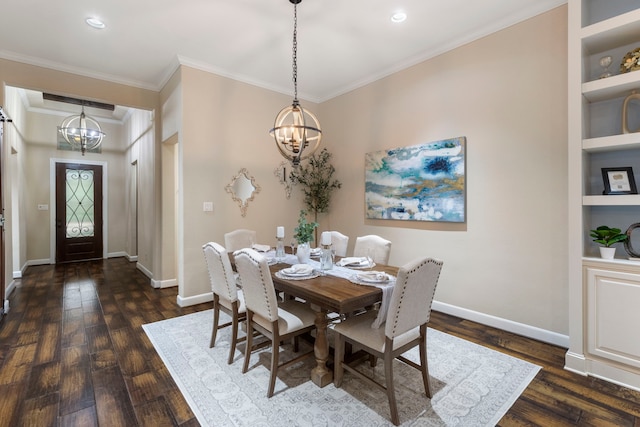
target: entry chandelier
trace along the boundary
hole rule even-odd
[[[297,5],[303,0],[289,0],[294,6],[293,54],[293,67],[294,97],[292,105],[286,107],[280,111],[275,120],[274,127],[269,131],[274,138],[278,149],[283,156],[291,162],[294,167],[298,166],[301,160],[308,158],[316,151],[320,144],[322,134],[319,122],[313,113],[303,109],[297,98]]]
[[[97,121],[90,117],[85,115],[83,104],[81,114],[70,116],[64,119],[59,129],[60,132],[66,141],[73,147],[80,150],[84,157],[86,150],[91,150],[99,147],[105,135]]]

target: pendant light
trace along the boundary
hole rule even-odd
[[[297,5],[303,0],[289,0],[294,6],[293,54],[293,67],[294,97],[292,105],[286,107],[280,111],[276,117],[274,127],[270,130],[270,134],[274,137],[277,147],[282,156],[289,160],[295,168],[298,166],[301,160],[308,158],[316,151],[320,144],[322,134],[319,122],[313,113],[302,108],[297,98]]]
[[[84,157],[86,150],[91,150],[99,147],[105,135],[97,121],[91,117],[85,115],[84,108],[84,104],[80,115],[76,115],[65,118],[60,126],[59,130],[66,141],[73,147],[80,150]]]

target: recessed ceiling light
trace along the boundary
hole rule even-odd
[[[395,23],[399,23],[405,21],[407,17],[406,13],[402,12],[395,12],[391,17],[391,21]]]
[[[104,29],[106,26],[104,22],[97,18],[87,18],[85,21],[88,25],[94,28],[99,29]]]

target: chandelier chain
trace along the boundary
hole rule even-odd
[[[292,64],[293,78],[292,78],[294,85],[294,102],[298,102],[297,95],[297,3],[294,3],[294,19],[293,42],[293,46],[292,50],[293,58]]]

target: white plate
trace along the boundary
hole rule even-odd
[[[303,280],[315,278],[319,276],[318,272],[314,271],[307,275],[287,275],[282,273],[282,271],[277,271],[275,274],[276,277],[287,280]]]

